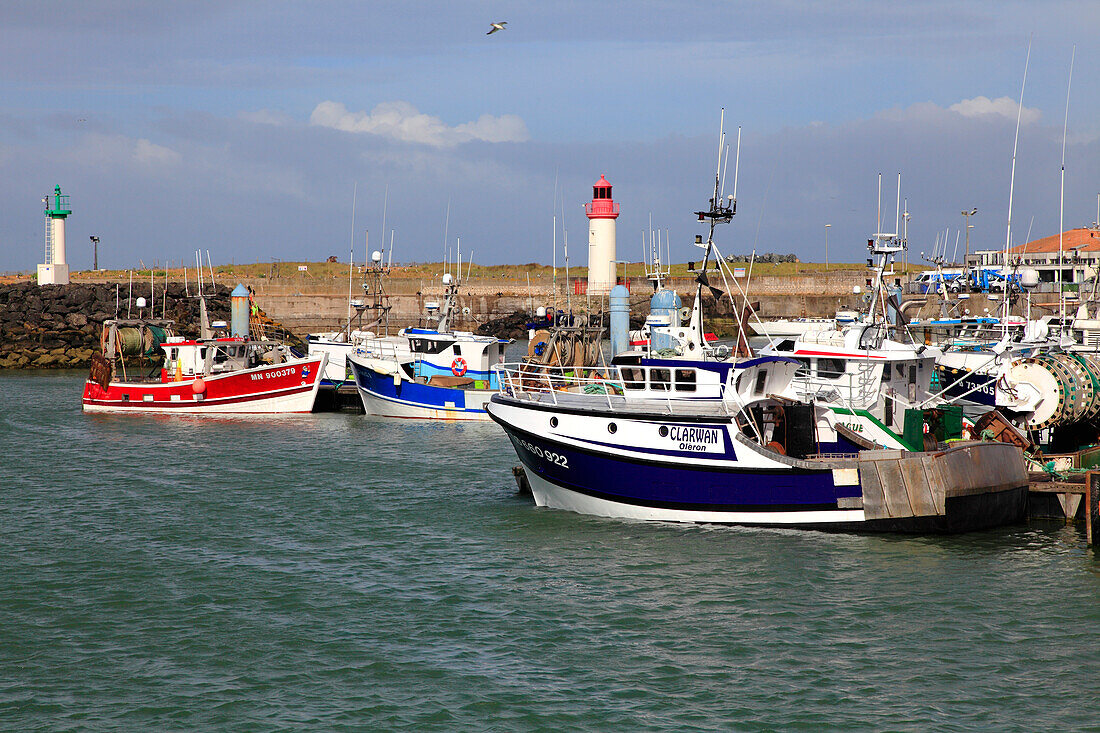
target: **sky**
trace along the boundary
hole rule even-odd
[[[1013,196],[1012,244],[1057,233],[1066,106],[1064,222],[1067,229],[1096,221],[1100,175],[1100,3],[1051,0],[868,2],[723,1],[513,2],[196,0],[174,4],[127,0],[0,2],[0,271],[31,271],[43,258],[44,225],[41,198],[58,184],[72,198],[67,240],[70,268],[91,267],[90,235],[99,236],[100,267],[119,268],[193,260],[195,249],[209,250],[215,264],[348,258],[393,242],[393,262],[438,261],[457,244],[479,264],[551,262],[568,235],[572,264],[587,264],[587,225],[582,208],[600,174],[608,176],[622,211],[617,223],[618,258],[638,262],[649,225],[667,233],[674,261],[694,259],[695,216],[712,192],[721,109],[731,142],[741,128],[737,216],[716,238],[722,253],[779,252],[814,261],[836,261],[861,262],[869,235],[893,229],[900,172],[912,263],[946,237],[950,250],[971,208],[971,249],[1002,248],[1009,235],[1009,196],[1018,105],[1027,61]],[[486,36],[491,21],[507,21],[507,30]]]

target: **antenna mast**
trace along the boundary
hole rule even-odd
[[[1004,293],[1002,327],[1002,334],[1007,336],[1007,323],[1009,312],[1009,304],[1007,281],[1008,254],[1011,244],[1011,230],[1014,189],[1014,178],[1020,126],[1022,115],[1022,104],[1026,83],[1027,71],[1029,66],[1031,46],[1031,38],[1029,43],[1018,105],[1018,114],[1013,151],[1010,181],[1010,189],[1005,247],[1002,265],[1006,278]]]
[[[1060,191],[1059,232],[1059,256],[1058,279],[1060,328],[1064,328],[1065,312],[1065,300],[1063,290],[1063,246],[1064,224],[1064,189],[1066,140],[1068,127],[1068,115],[1072,77],[1076,46],[1074,44],[1071,56],[1071,62],[1068,81],[1063,134]]]

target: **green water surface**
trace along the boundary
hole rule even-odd
[[[83,373],[0,373],[0,730],[281,731],[317,730],[566,731],[808,730],[1017,731],[1100,729],[1100,564],[1078,528],[1021,526],[964,536],[919,538],[628,523],[541,509],[516,494],[511,472],[516,456],[496,425],[444,425],[333,414],[263,418],[84,415],[78,406]]]

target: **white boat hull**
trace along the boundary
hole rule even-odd
[[[441,387],[410,380],[396,362],[367,358],[353,357],[350,361],[355,382],[366,414],[380,417],[452,421],[485,421],[490,419],[484,407],[495,393],[495,389],[468,389]]]

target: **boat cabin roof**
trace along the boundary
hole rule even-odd
[[[496,337],[477,334],[471,332],[455,331],[441,332],[434,329],[412,327],[403,329],[401,333],[405,336],[454,341],[490,343],[512,343],[512,339],[501,339]]]

